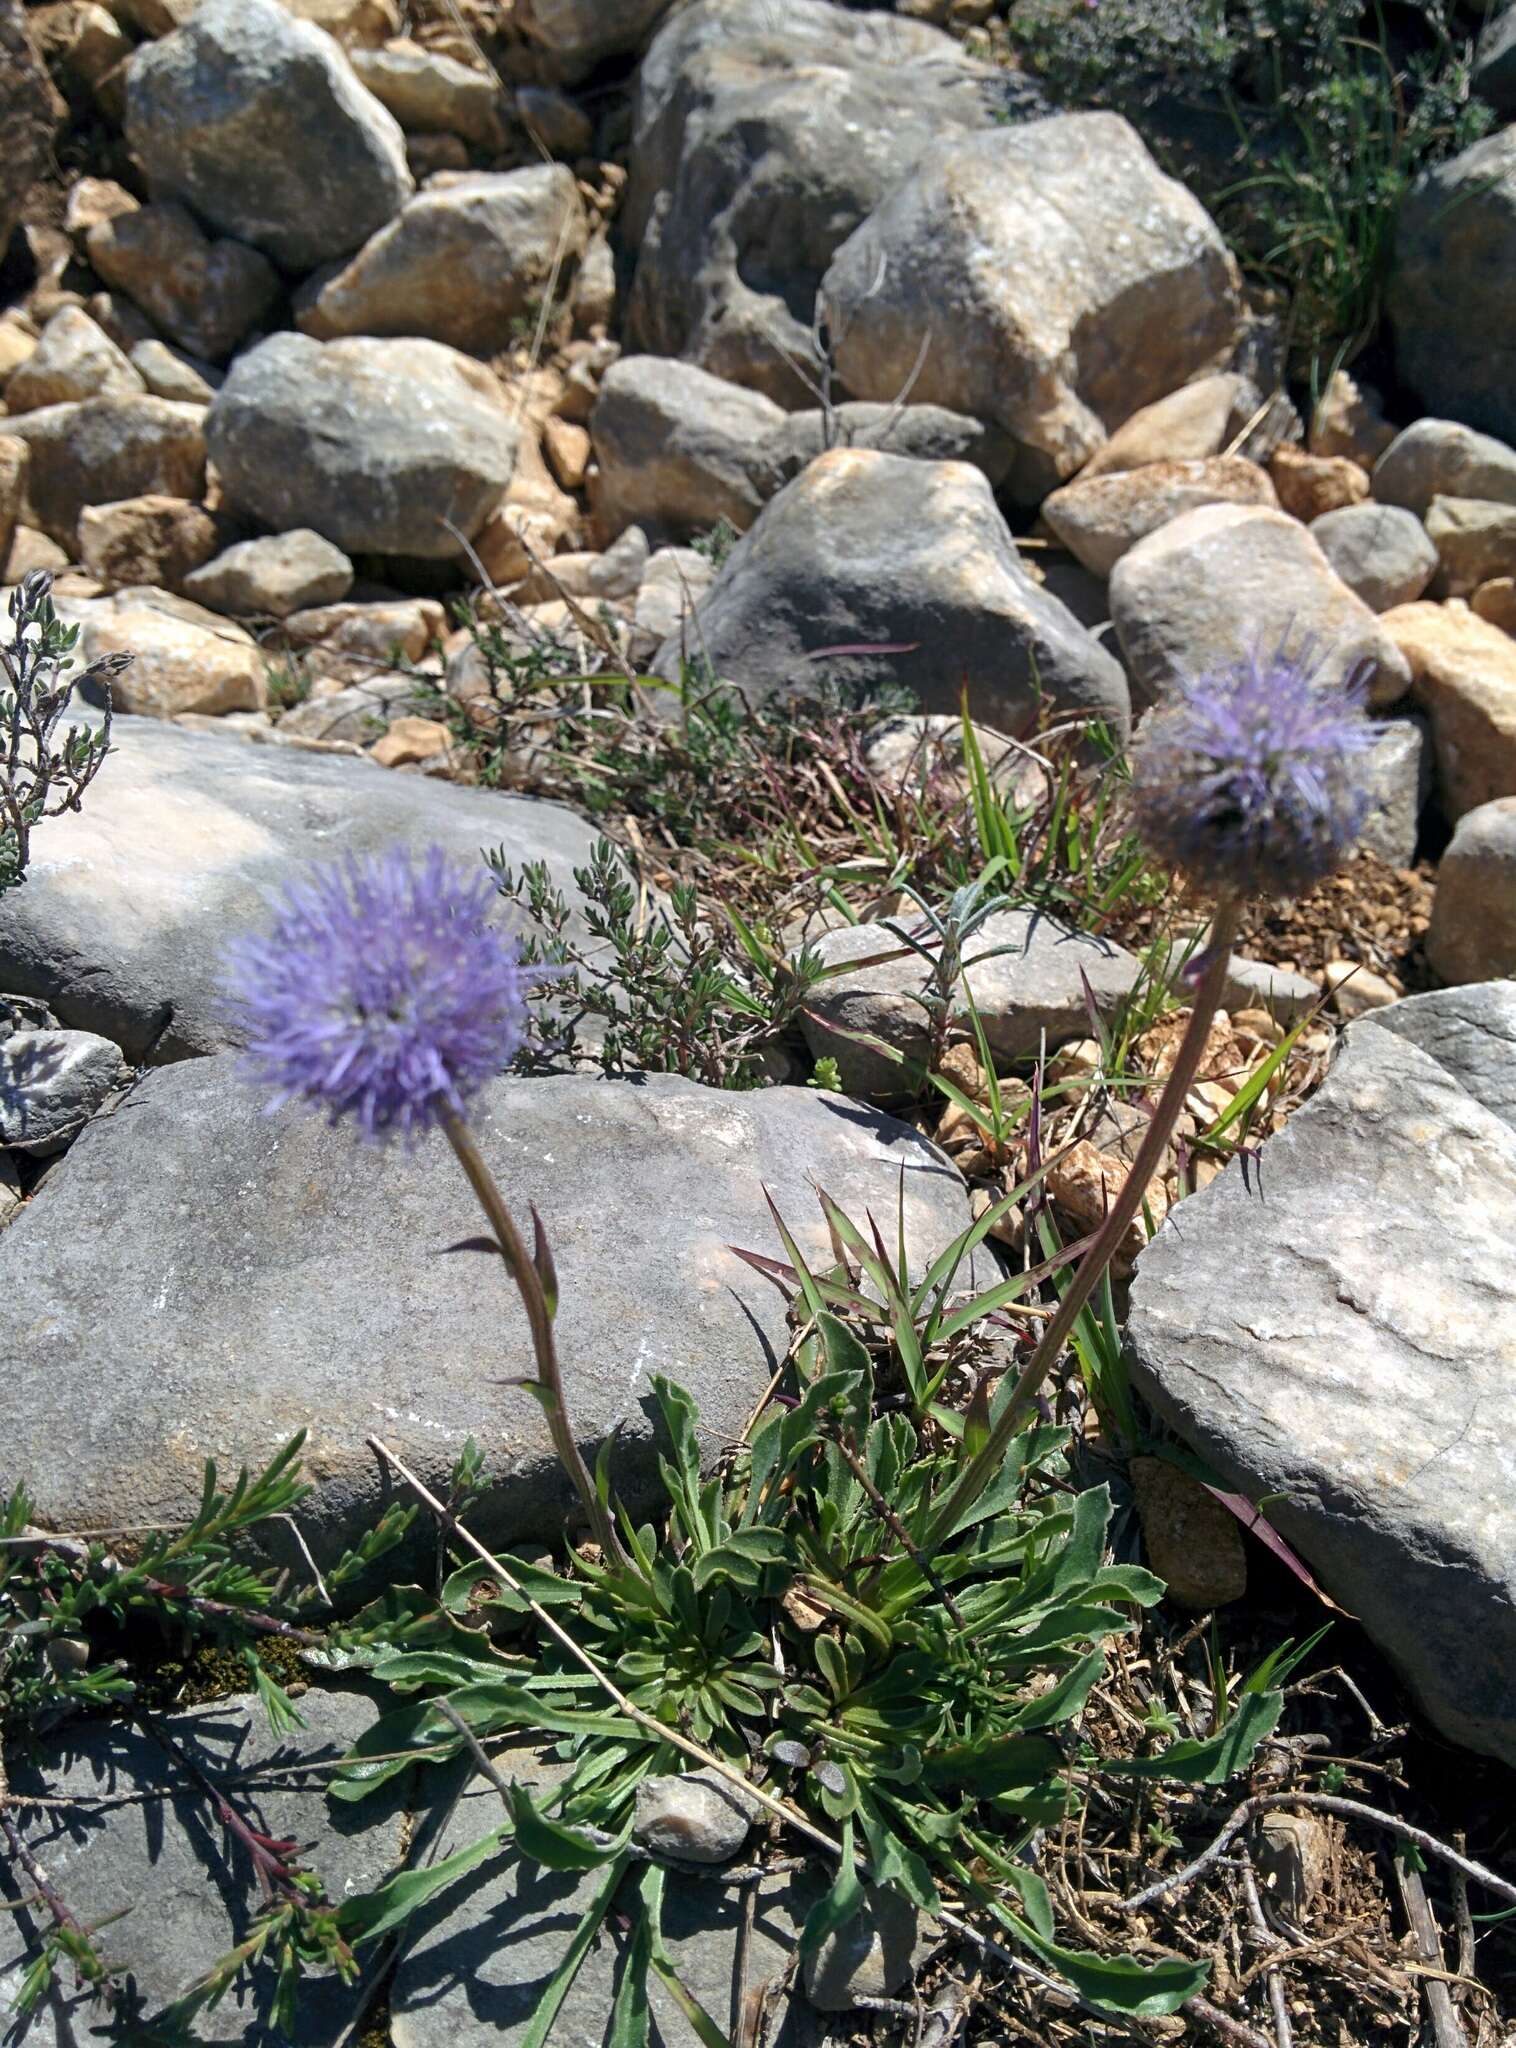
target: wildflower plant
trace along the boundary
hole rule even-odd
[[[124,654],[107,655],[76,676],[69,676],[79,629],[60,622],[52,601],[52,577],[44,571],[33,571],[12,592],[8,602],[9,636],[0,641],[0,893],[23,882],[29,862],[32,831],[42,819],[80,808],[80,800],[110,751],[111,719],[109,680],[123,671],[132,657]],[[104,715],[99,730],[70,724],[60,737],[58,729],[77,688],[86,683],[98,688],[104,696]]]

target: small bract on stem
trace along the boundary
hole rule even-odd
[[[578,1492],[596,1540],[612,1563],[625,1562],[612,1517],[589,1476],[572,1429],[555,1342],[556,1283],[544,1231],[534,1211],[535,1251],[531,1256],[466,1120],[468,1103],[483,1085],[507,1068],[525,1040],[529,984],[515,941],[488,921],[496,890],[484,868],[464,869],[435,846],[418,858],[400,847],[362,860],[350,856],[277,894],[272,927],[227,949],[225,985],[255,1076],[272,1089],[270,1110],[295,1100],[325,1111],[332,1123],[352,1121],[364,1139],[381,1144],[398,1133],[411,1145],[435,1127],[444,1132],[490,1225],[491,1239],[522,1297],[533,1346],[535,1375],[521,1380],[543,1407],[557,1455]]]
[[[988,1437],[965,1466],[934,1517],[926,1549],[940,1547],[995,1477],[1040,1388],[1059,1360],[1080,1314],[1115,1256],[1157,1172],[1197,1074],[1221,998],[1243,907],[1249,896],[1298,894],[1335,869],[1361,830],[1370,798],[1359,764],[1380,733],[1364,714],[1361,684],[1325,685],[1308,650],[1294,659],[1282,648],[1269,657],[1256,652],[1227,670],[1185,681],[1148,719],[1133,749],[1133,806],[1138,830],[1152,851],[1215,901],[1207,944],[1189,972],[1199,975],[1184,1036],[1129,1173]]]

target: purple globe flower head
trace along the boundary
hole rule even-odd
[[[513,939],[486,921],[497,891],[483,867],[462,866],[436,846],[418,856],[397,846],[375,856],[342,858],[271,895],[275,921],[265,933],[243,937],[226,950],[223,983],[234,1019],[246,1036],[250,1071],[273,1092],[270,1111],[298,1098],[327,1112],[332,1123],[351,1118],[365,1139],[381,1142],[399,1132],[409,1143],[450,1115],[461,1115],[469,1096],[508,1065],[523,1041],[527,1017],[526,982]]]
[[[1324,682],[1310,647],[1291,657],[1283,647],[1271,655],[1256,652],[1229,668],[1183,681],[1144,724],[1132,752],[1132,797],[1137,829],[1153,853],[1212,892],[1275,897],[1302,893],[1338,866],[1362,828],[1371,800],[1362,760],[1384,731],[1364,715],[1365,677],[1360,673],[1344,684]]]

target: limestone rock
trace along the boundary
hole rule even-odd
[[[85,241],[89,262],[104,280],[128,294],[172,340],[191,353],[215,361],[223,360],[251,330],[267,318],[280,294],[279,276],[266,258],[242,240],[208,238],[185,206],[170,201],[117,214],[92,226]]]
[[[631,53],[642,47],[651,30],[668,8],[671,0],[621,0],[609,9],[598,0],[528,0],[517,10],[516,23],[527,39],[541,50],[552,77],[572,84],[607,58]]]
[[[1151,1455],[1131,1458],[1129,1469],[1151,1570],[1164,1580],[1170,1598],[1182,1606],[1202,1612],[1240,1600],[1246,1591],[1247,1569],[1240,1527],[1235,1517],[1199,1481],[1166,1460]]]
[[[196,360],[159,340],[150,338],[137,342],[128,352],[131,363],[143,379],[148,391],[155,396],[208,406],[223,379],[221,373],[210,364]]]
[[[249,1938],[262,1904],[256,1888],[225,1870],[220,1832],[210,1833],[204,1788],[149,1735],[126,1720],[75,1721],[10,1766],[16,1793],[67,1799],[66,1807],[33,1809],[25,1819],[28,1843],[86,1925],[99,1928],[98,1943],[109,1967],[131,1977],[149,2023],[202,1978],[208,1963]],[[405,1864],[403,1794],[385,1789],[364,1804],[362,1826],[344,1825],[324,1795],[330,1769],[371,1725],[379,1709],[361,1694],[308,1689],[298,1699],[302,1728],[271,1736],[263,1709],[252,1695],[224,1699],[165,1716],[166,1734],[206,1778],[218,1784],[255,1774],[244,1795],[254,1824],[299,1844],[301,1866],[318,1872],[334,1902],[373,1889]],[[26,2033],[33,2048],[104,2042],[113,2023],[64,1970]],[[299,1986],[299,2024],[314,2039],[333,2041],[358,2021],[362,1984],[345,1987],[334,1974],[313,1972]],[[259,2020],[272,1998],[275,1964],[270,1955],[241,1980],[204,2029],[206,2039],[271,2037]],[[7,2007],[36,1946],[28,1937],[27,1914],[0,1914],[0,1998]]]
[[[296,1109],[272,1119],[231,1054],[156,1067],[137,1083],[130,1116],[96,1121],[0,1242],[0,1285],[7,1301],[0,1381],[0,1468],[8,1492],[22,1445],[39,1518],[69,1528],[175,1518],[193,1509],[205,1454],[232,1470],[306,1424],[313,1493],[294,1511],[320,1557],[369,1524],[385,1485],[364,1437],[376,1428],[425,1481],[441,1484],[468,1434],[486,1451],[487,1480],[470,1522],[485,1541],[562,1535],[570,1499],[541,1409],[520,1386],[480,1387],[480,1360],[505,1382],[530,1365],[526,1318],[502,1287],[461,1286],[442,1248],[478,1231],[472,1195],[444,1143],[374,1157],[344,1131]],[[918,1273],[969,1225],[967,1190],[955,1170],[908,1126],[802,1087],[732,1095],[668,1074],[617,1082],[576,1075],[502,1080],[482,1091],[470,1125],[515,1214],[539,1208],[559,1277],[557,1344],[573,1394],[573,1424],[589,1454],[613,1430],[615,1486],[633,1503],[645,1498],[657,1468],[648,1381],[654,1372],[678,1377],[698,1402],[703,1442],[713,1460],[766,1387],[787,1340],[783,1298],[730,1249],[776,1245],[765,1187],[809,1257],[828,1246],[817,1181],[851,1214],[895,1218],[904,1168],[904,1235]],[[501,818],[504,800],[351,764],[287,754],[277,762],[280,785],[297,769],[365,778],[372,793],[419,790]],[[132,1200],[144,1177],[194,1199]],[[87,1399],[93,1424],[85,1437],[65,1424]],[[414,1340],[418,1326],[429,1332],[424,1366]],[[105,1237],[86,1220],[113,1217]],[[609,1286],[606,1245],[617,1247]]]
[[[400,34],[401,22],[396,0],[279,0],[289,14],[323,29],[350,51],[377,48]]]
[[[593,499],[599,525],[611,535],[636,522],[664,534],[695,535],[724,520],[740,532],[746,530],[772,496],[827,448],[825,419],[819,410],[786,411],[770,399],[681,361],[650,356],[622,356],[605,374],[589,425],[599,469]],[[1008,474],[1013,452],[1003,433],[937,406],[911,404],[897,409],[860,401],[835,406],[830,426],[838,445],[869,448],[926,461],[962,460],[974,463],[996,484]]]
[[[1384,615],[1383,624],[1410,665],[1416,699],[1430,715],[1436,760],[1437,786],[1443,807],[1452,819],[1496,798],[1516,794],[1516,641],[1462,605],[1422,603],[1404,605]]]
[[[1136,696],[1146,703],[1160,700],[1178,678],[1235,662],[1255,649],[1269,655],[1286,642],[1293,652],[1311,643],[1322,658],[1322,678],[1342,680],[1361,662],[1369,665],[1370,703],[1381,709],[1403,697],[1411,679],[1405,658],[1380,622],[1337,576],[1311,533],[1283,512],[1263,507],[1214,505],[1187,512],[1137,543],[1118,563],[1110,582],[1111,613]]]
[[[1479,617],[1496,626],[1509,635],[1516,637],[1516,577],[1497,577],[1479,585],[1469,601],[1471,610]]]
[[[1229,961],[1227,976],[1223,989],[1223,1004],[1231,1013],[1260,1008],[1287,1030],[1318,1003],[1322,992],[1317,983],[1307,976],[1234,953]]]
[[[193,501],[201,497],[205,480],[205,408],[144,395],[96,398],[50,406],[6,421],[6,432],[26,442],[29,450],[26,504],[29,524],[38,526],[66,550],[74,550],[79,516],[84,507],[156,493]]]
[[[928,1958],[937,1943],[918,1909],[897,1891],[866,1884],[862,1911],[828,1935],[802,1965],[802,1981],[808,2001],[821,2012],[838,2013],[854,2011],[861,2000],[889,1997],[907,1987],[917,1966]]]
[[[1355,504],[1325,514],[1311,523],[1311,532],[1335,573],[1374,612],[1381,613],[1420,597],[1438,567],[1438,552],[1416,514],[1395,504]]]
[[[83,509],[79,519],[78,542],[80,565],[108,589],[148,585],[175,591],[215,552],[219,539],[217,522],[200,504],[160,494],[151,494]]]
[[[0,1039],[0,1145],[36,1157],[47,1157],[63,1149],[80,1132],[124,1076],[124,1064],[120,1050],[113,1043],[89,1033],[46,1029],[18,1032]]]
[[[1269,469],[1282,509],[1306,523],[1338,510],[1365,502],[1370,494],[1370,478],[1362,466],[1347,457],[1310,454],[1283,446],[1271,457]]]
[[[47,1000],[64,1024],[113,1038],[132,1060],[179,1060],[217,1051],[230,1043],[230,1028],[217,988],[221,948],[230,935],[265,916],[264,894],[306,864],[347,848],[359,854],[400,842],[419,847],[437,843],[462,860],[476,861],[481,847],[505,843],[516,860],[541,859],[572,906],[578,902],[571,869],[587,864],[595,832],[560,806],[382,774],[365,761],[283,753],[277,761],[236,737],[186,732],[153,719],[124,717],[116,720],[112,755],[81,811],[58,818],[37,839],[27,885],[0,898],[0,987]],[[229,645],[247,637],[227,621],[214,620]]]
[[[1339,369],[1332,375],[1311,418],[1307,440],[1308,451],[1315,456],[1347,458],[1366,470],[1371,470],[1396,437],[1396,430],[1383,416],[1377,394],[1368,387],[1361,387],[1347,371]]]
[[[444,558],[457,554],[461,545],[444,521],[473,537],[511,481],[517,436],[498,385],[486,368],[431,340],[352,338],[323,343],[281,332],[240,357],[208,412],[207,440],[228,497],[273,532],[310,527],[343,550]]]
[[[77,307],[66,306],[52,316],[32,353],[7,380],[5,398],[8,411],[15,415],[62,403],[98,396],[136,395],[146,390],[143,379],[126,357],[88,315]]]
[[[298,272],[348,253],[395,213],[412,189],[400,127],[360,82],[331,38],[270,0],[203,0],[183,26],[138,50],[128,65],[126,130],[133,151],[146,167],[154,197],[180,200],[213,229],[260,249],[286,270]]]
[[[1516,571],[1516,504],[1440,495],[1434,498],[1426,519],[1426,531],[1437,550],[1440,566],[1438,590],[1442,594],[1467,598],[1483,583]]]
[[[1431,922],[1426,941],[1428,959],[1443,980],[1459,984],[1516,976],[1516,794],[1485,803],[1463,815],[1439,864]]]
[[[1268,470],[1240,457],[1214,457],[1210,459],[1163,461],[1104,475],[1082,475],[1051,494],[1042,504],[1042,515],[1055,534],[1086,568],[1099,577],[1108,577],[1119,559],[1135,542],[1183,512],[1202,505],[1220,503],[1277,505]]]
[[[503,140],[500,81],[493,75],[402,37],[375,49],[355,49],[351,54],[352,67],[361,81],[407,131],[453,133],[483,149],[499,149]]]
[[[0,252],[7,246],[31,184],[42,171],[63,107],[28,40],[21,0],[0,0]]]
[[[235,543],[199,567],[186,579],[185,594],[213,610],[236,616],[272,616],[280,619],[301,608],[334,604],[345,598],[353,582],[353,565],[342,551],[310,529],[298,529],[278,535]]]
[[[1120,665],[1025,571],[984,475],[966,464],[917,462],[872,451],[838,448],[818,458],[777,496],[735,548],[697,609],[692,644],[707,653],[716,671],[760,697],[806,688],[828,675],[863,686],[893,679],[910,687],[926,711],[952,711],[966,683],[973,714],[1002,729],[1018,730],[1033,709],[1035,685],[1060,715],[1088,714],[1125,731],[1129,706]],[[658,656],[659,673],[672,673],[680,650],[669,642]],[[835,648],[883,647],[880,652],[820,655]]]
[[[754,1821],[764,1811],[713,1770],[703,1769],[681,1775],[643,1778],[636,1792],[634,1839],[643,1847],[664,1855],[699,1864],[726,1863],[743,1849]]]
[[[1236,440],[1257,408],[1259,396],[1249,379],[1235,372],[1214,372],[1195,379],[1132,413],[1099,448],[1079,474],[1081,480],[1172,461],[1203,460],[1221,455]]]
[[[131,653],[133,662],[112,685],[112,701],[122,712],[166,719],[183,711],[213,714],[262,709],[267,701],[266,662],[251,636],[230,623],[187,605],[182,617],[152,601],[152,593],[121,591],[113,603],[88,607],[79,641],[79,657],[85,665],[114,653]]]
[[[708,557],[684,546],[658,549],[651,557],[636,596],[630,657],[640,664],[651,662],[665,643],[677,648],[688,635],[695,607],[715,577],[715,569]]]
[[[1264,1147],[1257,1176],[1230,1164],[1141,1255],[1127,1335],[1138,1388],[1234,1489],[1269,1500],[1268,1517],[1401,1669],[1435,1724],[1456,1742],[1516,1762],[1516,1706],[1508,1679],[1516,1653],[1516,1311],[1504,1278],[1516,1253],[1516,987],[1496,982],[1409,999],[1354,1024],[1324,1085]]]
[[[397,660],[420,661],[434,641],[441,639],[447,621],[443,607],[434,600],[411,599],[382,602],[329,603],[286,615],[285,630],[295,643],[319,648],[324,657],[347,656],[386,666]]]
[[[1431,793],[1433,765],[1429,723],[1423,714],[1412,712],[1385,720],[1383,734],[1363,760],[1363,771],[1371,792],[1371,806],[1357,843],[1393,866],[1409,867],[1415,858],[1421,814]]]
[[[451,742],[449,727],[438,720],[411,715],[402,715],[390,721],[386,731],[368,750],[372,759],[382,767],[393,768],[434,761],[448,752]]]
[[[553,275],[556,261],[572,265],[585,246],[587,223],[573,173],[563,165],[540,165],[499,174],[479,173],[422,189],[335,274],[319,277],[297,300],[297,317],[303,331],[322,340],[345,335],[419,335],[485,356],[505,349]]]
[[[1395,233],[1394,262],[1386,297],[1399,378],[1419,394],[1426,408],[1507,440],[1516,439],[1516,127],[1505,126],[1421,175],[1402,203]]]
[[[1135,984],[1140,964],[1122,946],[1074,931],[1041,913],[1008,910],[992,913],[970,941],[963,980],[979,1013],[992,1054],[1007,1062],[1036,1055],[1045,1033],[1050,1049],[1089,1031],[1085,981],[1102,1013],[1110,1013]],[[917,997],[928,984],[927,964],[885,923],[839,927],[817,940],[816,950],[829,967],[856,960],[855,970],[820,982],[807,996],[800,1023],[813,1058],[833,1057],[849,1093],[893,1098],[910,1092],[929,1047],[927,1013]],[[849,1034],[867,1034],[904,1056],[896,1062]],[[953,1023],[966,1033],[970,1019],[960,983]]]
[[[637,255],[624,336],[629,349],[688,360],[795,407],[814,400],[787,358],[811,359],[811,307],[832,253],[921,158],[952,138],[1041,107],[1040,95],[1024,78],[971,59],[953,38],[924,24],[811,0],[788,0],[779,16],[768,0],[695,0],[673,10],[650,46],[638,76],[631,172],[619,225]],[[574,0],[607,18],[598,0]]]
[[[1424,519],[1435,496],[1464,497],[1516,504],[1516,448],[1453,420],[1421,418],[1399,434],[1376,463],[1372,475],[1372,492],[1378,502],[1404,507]]]
[[[9,556],[19,516],[25,502],[25,476],[29,457],[26,443],[6,434],[0,434],[0,583],[20,581],[20,577],[10,576],[5,569],[5,558]]]
[[[1225,244],[1197,199],[1160,173],[1135,131],[1117,115],[1098,112],[1061,115],[944,144],[883,202],[836,254],[822,285],[840,373],[855,396],[888,402],[908,384],[925,338],[931,337],[912,396],[997,423],[1022,446],[1012,488],[1035,502],[1048,484],[1071,477],[1129,414],[1227,360],[1241,330],[1241,283]]]

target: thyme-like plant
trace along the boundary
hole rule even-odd
[[[109,682],[131,662],[127,654],[106,655],[76,676],[68,676],[80,628],[66,626],[58,619],[52,600],[52,577],[40,569],[25,577],[8,598],[9,636],[0,643],[0,893],[24,881],[30,858],[32,831],[44,819],[75,809],[110,751],[111,711]],[[70,724],[60,736],[58,729],[76,688],[88,681],[101,689],[106,703],[100,730]]]

